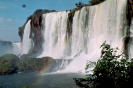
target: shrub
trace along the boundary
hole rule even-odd
[[[91,0],[88,2],[92,5],[96,5],[105,1],[106,0]]]
[[[83,4],[84,6],[84,3],[80,2],[79,3],[75,3],[76,6],[78,7],[82,7]]]
[[[14,68],[12,63],[7,61],[8,60],[2,59],[0,61],[0,75],[11,74],[12,74],[15,69]]]
[[[23,58],[25,59],[20,60],[17,62],[18,70],[23,72],[28,71],[40,71],[45,68],[47,68],[47,66],[51,65],[51,64],[53,60],[53,58],[49,57],[38,58],[28,57]]]
[[[30,88],[28,86],[24,86],[26,87],[22,87],[25,88]]]
[[[1,57],[0,58],[0,73],[1,75],[10,74],[14,73],[17,69],[16,63],[19,59],[20,58],[13,54],[6,54]]]
[[[88,76],[88,77],[84,79],[82,78],[83,79],[76,78],[75,80],[76,84],[82,87],[97,88],[123,88],[132,86],[133,76],[132,77],[133,71],[133,59],[131,59],[131,62],[128,62],[126,58],[126,55],[123,53],[119,54],[117,53],[118,49],[119,48],[114,49],[109,47],[111,46],[105,42],[104,42],[101,47],[102,47],[101,54],[101,56],[99,60],[98,60],[96,65],[94,69],[93,70],[93,74]],[[88,69],[89,68],[88,63],[86,69]]]
[[[1,58],[5,59],[10,62],[14,64],[16,64],[16,63],[19,59],[19,57],[13,54],[6,54],[1,57]]]

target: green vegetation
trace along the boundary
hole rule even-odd
[[[75,3],[76,6],[78,7],[82,7],[83,4],[84,6],[84,3],[80,2],[79,3]]]
[[[91,0],[88,2],[92,5],[96,5],[105,1],[106,0]]]
[[[20,59],[17,63],[18,71],[24,72],[29,71],[41,71],[43,68],[44,70],[44,66],[46,68],[51,65],[52,61],[53,63],[53,58],[49,57],[38,58],[28,57],[26,58],[25,58],[21,60]]]
[[[85,6],[90,6],[99,4],[107,0],[90,0],[89,3],[90,4],[85,4],[81,2],[75,3],[76,6],[80,8],[84,7]]]
[[[17,69],[16,63],[19,59],[16,55],[10,54],[5,54],[7,55],[2,55],[4,56],[0,57],[0,75],[10,74],[14,73]]]
[[[127,88],[125,87],[130,88],[130,86],[132,86],[133,77],[132,73],[133,75],[133,59],[131,59],[131,62],[128,62],[125,54],[123,53],[119,54],[117,53],[118,49],[119,48],[114,49],[109,47],[111,46],[105,42],[104,42],[101,47],[102,47],[101,54],[101,56],[99,60],[98,60],[96,65],[94,69],[93,70],[93,74],[88,76],[88,77],[84,79],[85,78],[76,78],[75,81],[78,86],[88,88]],[[86,69],[86,71],[89,67],[89,64],[87,64]]]
[[[22,87],[25,88],[30,88],[28,86],[24,86],[26,87]]]
[[[40,70],[53,71],[49,68],[51,67],[54,60],[53,58],[49,57],[37,58],[29,57],[27,56],[26,58],[26,54],[23,58],[24,59],[18,59],[20,58],[13,54],[6,54],[1,57],[0,58],[0,75],[12,74],[17,72],[17,70],[21,72],[34,71],[42,71]],[[47,69],[48,68],[50,69]]]
[[[0,40],[0,44],[5,45],[12,45],[12,42],[10,41],[4,41]]]
[[[19,59],[19,57],[13,54],[6,54],[1,57],[2,58],[8,61],[9,62],[11,62],[14,66],[16,63]]]

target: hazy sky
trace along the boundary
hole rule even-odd
[[[18,35],[18,27],[21,27],[23,25],[27,18],[28,17],[33,14],[36,9],[42,9],[57,10],[57,11],[64,10],[68,10],[72,9],[76,7],[75,4],[76,3],[80,1],[82,1],[84,3],[88,3],[89,0],[0,0],[0,40],[10,41],[14,42],[16,41],[20,41],[20,39]],[[26,8],[23,8],[22,5],[25,4],[26,6]]]

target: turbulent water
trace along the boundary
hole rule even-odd
[[[73,70],[74,71],[84,71],[85,65],[87,60],[93,61],[97,61],[100,57],[100,45],[106,40],[111,46],[112,47],[119,47],[119,49],[123,50],[123,44],[122,40],[125,35],[126,37],[126,30],[127,26],[126,21],[126,10],[127,0],[108,0],[105,2],[101,3],[101,4],[89,7],[84,7],[79,11],[76,12],[73,19],[74,19],[73,24],[72,43],[71,50],[72,48],[72,54],[73,56],[78,53],[80,52],[84,52],[85,53],[81,53],[79,57],[75,58],[73,62],[67,67],[67,72],[69,69],[69,71]]]
[[[65,39],[67,35],[66,33],[67,27],[67,20],[68,12],[66,11],[62,11],[64,12],[57,12],[45,14],[43,16],[43,22],[42,20],[43,27],[44,33],[43,31],[44,36],[44,40],[45,42],[43,44],[43,51],[40,57],[43,56],[51,56],[55,58],[60,58],[64,55],[63,52],[63,51],[65,47]]]
[[[44,40],[43,47],[43,51],[41,55],[38,57],[49,56],[50,56],[57,59],[61,59],[63,58],[68,59],[72,58],[74,59],[72,63],[67,67],[65,71],[79,71],[84,72],[85,65],[87,60],[93,61],[97,61],[100,57],[100,45],[105,41],[111,45],[111,47],[119,47],[119,49],[123,50],[123,39],[126,35],[127,23],[126,16],[126,12],[127,0],[108,0],[98,5],[92,6],[83,7],[81,10],[75,12],[73,19],[72,28],[72,35],[70,39],[66,40],[67,37],[68,39],[67,27],[68,13],[70,13],[70,11],[65,11],[48,13],[42,15],[42,24]],[[28,52],[30,48],[31,44],[31,40],[29,39],[30,25],[30,20],[26,25],[24,33],[23,42],[22,44],[23,48],[23,54]],[[131,41],[130,43],[130,47],[133,47],[131,44],[133,43]],[[131,49],[130,50],[130,56],[132,56]]]

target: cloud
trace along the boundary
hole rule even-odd
[[[15,8],[22,9],[20,5],[19,7],[18,5],[11,2],[3,1],[2,3],[0,0],[0,9],[4,9]]]
[[[9,18],[5,21],[10,22],[13,20],[10,18]]]
[[[4,20],[1,16],[0,19],[0,21],[3,21]]]
[[[3,23],[4,20],[1,16],[0,19],[0,24]]]
[[[7,9],[7,6],[5,5],[6,4],[0,1],[0,9]]]
[[[7,9],[7,7],[5,6],[0,5],[0,9]]]

